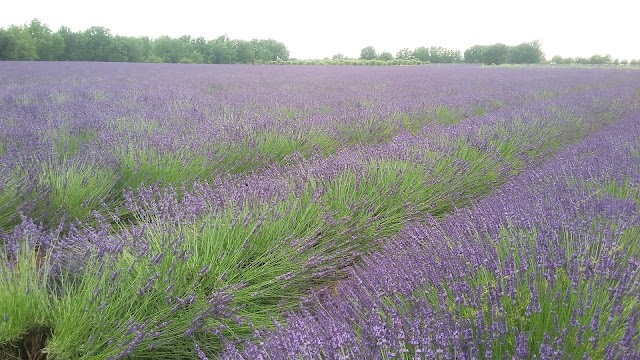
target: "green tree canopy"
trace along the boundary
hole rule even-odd
[[[361,48],[360,59],[368,60],[372,60],[377,58],[377,54],[375,48],[372,46],[368,46],[362,49]]]
[[[390,52],[386,51],[384,51],[378,55],[378,59],[381,60],[386,61],[393,60],[393,56]]]
[[[611,56],[607,54],[607,55],[602,56],[604,55],[595,54],[590,57],[588,61],[589,64],[601,65],[604,64],[610,64],[612,61]]]
[[[541,44],[537,41],[531,41],[533,42],[523,43],[511,48],[510,50],[509,61],[515,64],[531,64],[538,63],[545,60],[545,56],[541,49]]]
[[[25,26],[21,26],[11,25],[0,33],[0,59],[5,60],[38,60],[36,41],[33,37],[31,37],[29,29]]]
[[[509,55],[510,51],[509,46],[501,43],[496,44],[492,45],[486,47],[483,53],[484,63],[487,64],[493,64],[497,65],[504,64],[509,62]]]
[[[413,53],[413,57],[416,58],[422,62],[426,62],[429,61],[430,57],[430,53],[428,48],[422,46],[415,49],[414,49]]]
[[[65,48],[64,38],[60,35],[52,32],[48,26],[37,19],[33,19],[26,29],[27,29],[31,38],[35,41],[36,51],[39,60],[44,60],[48,61],[59,60],[64,53],[64,46]]]
[[[486,45],[475,45],[465,50],[464,55],[464,61],[467,63],[485,63],[484,54],[487,47]]]
[[[407,60],[413,58],[413,52],[407,48],[404,48],[397,52],[396,57],[398,59],[402,59]]]
[[[176,38],[162,36],[154,40],[146,37],[113,36],[108,28],[94,26],[83,31],[73,31],[64,25],[54,32],[37,18],[28,23],[20,26],[13,25],[6,28],[0,28],[0,60],[39,60],[149,62],[224,63],[244,63],[285,61],[289,59],[289,51],[284,44],[273,39],[233,40],[224,35],[209,41],[201,37],[196,38],[186,35]]]

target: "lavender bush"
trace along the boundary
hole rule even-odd
[[[224,67],[115,64],[40,64],[26,73],[23,63],[6,64],[0,161],[0,197],[12,200],[0,205],[0,257],[7,260],[0,270],[0,352],[14,356],[65,358],[184,358],[234,354],[262,352],[274,357],[360,356],[374,351],[382,357],[435,354],[516,354],[516,348],[542,354],[541,347],[526,346],[526,340],[555,346],[529,324],[549,320],[521,314],[520,302],[544,301],[540,289],[561,292],[569,281],[547,284],[550,265],[524,262],[552,232],[547,223],[557,217],[543,217],[519,200],[509,219],[491,206],[442,218],[492,192],[512,177],[593,132],[634,114],[638,106],[637,73],[578,69],[496,69],[461,67],[386,68]],[[635,235],[628,197],[638,192],[632,171],[602,183],[597,176],[566,176],[571,163],[561,163],[567,199],[613,198],[623,215],[600,219],[601,206],[557,215],[564,223],[583,227],[560,232],[544,249],[586,239],[593,229],[608,228],[630,244]],[[300,345],[288,338],[299,325],[343,334],[328,347],[313,329]],[[620,325],[636,306],[626,300],[616,313],[615,333],[602,344],[620,342]],[[515,197],[547,190],[529,185],[513,190]],[[521,298],[496,296],[513,283]],[[450,328],[452,338],[429,330],[435,323]],[[413,274],[406,267],[421,261],[425,272]],[[628,140],[624,151],[637,157],[638,147]],[[456,347],[477,338],[476,350]],[[586,312],[571,321],[581,323],[596,313]],[[542,202],[564,209],[550,194]],[[609,350],[598,348],[588,353],[595,358]],[[297,310],[303,298],[303,311],[283,318],[283,314]],[[607,291],[597,288],[598,297],[606,301]],[[485,345],[506,341],[504,349]],[[512,256],[514,246],[520,246],[522,255]],[[249,340],[259,335],[262,347]],[[557,180],[543,173],[537,179]]]
[[[257,331],[253,339],[241,342],[241,352],[230,341],[222,358],[547,358],[636,358],[640,356],[638,319],[640,219],[638,213],[640,163],[637,120],[640,113],[636,110],[617,124],[560,153],[545,165],[527,171],[515,178],[496,194],[481,201],[468,210],[460,210],[441,221],[431,219],[427,223],[410,225],[380,251],[372,254],[350,274],[350,279],[313,295],[299,312],[287,317],[287,326],[279,325],[275,331]]]

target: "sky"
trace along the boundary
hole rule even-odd
[[[410,1],[404,0],[370,1],[328,0],[317,1],[291,0],[160,1],[134,0],[89,1],[83,0],[23,0],[5,2],[0,13],[0,27],[25,24],[36,18],[55,31],[63,25],[79,32],[93,26],[102,26],[110,29],[113,35],[158,37],[164,35],[175,37],[187,35],[212,39],[225,34],[233,39],[274,39],[285,44],[294,58],[305,59],[325,58],[340,53],[350,57],[358,57],[362,48],[373,45],[377,52],[388,51],[395,55],[402,48],[413,49],[420,46],[438,46],[463,51],[475,44],[488,45],[498,43],[513,45],[538,39],[548,59],[555,55],[570,57],[610,54],[613,59],[640,59],[640,28],[638,24],[635,0],[602,1],[582,0],[542,0],[532,1],[502,0]]]

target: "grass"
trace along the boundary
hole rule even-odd
[[[292,136],[283,135],[276,132],[265,132],[260,134],[256,140],[257,151],[261,154],[268,156],[271,159],[267,162],[282,163],[287,157],[296,153],[300,155],[304,158],[308,158],[311,156],[312,150],[310,146],[301,140],[297,139]]]
[[[128,188],[135,189],[157,183],[172,186],[179,188],[184,182],[190,182],[209,177],[211,170],[211,166],[203,155],[193,154],[188,151],[180,151],[173,153],[158,153],[154,148],[145,146],[135,147],[130,145],[118,154],[120,159],[120,173],[121,177],[119,187],[124,189]]]
[[[321,250],[304,249],[308,244],[302,241],[316,234],[316,227],[323,222],[314,206],[301,209],[291,208],[289,203],[283,203],[257,217],[247,212],[228,209],[219,214],[206,216],[193,223],[171,228],[161,223],[152,224],[145,233],[148,249],[142,256],[126,251],[113,265],[106,261],[105,267],[84,272],[54,305],[54,328],[47,349],[54,356],[62,358],[76,358],[85,354],[100,356],[118,356],[126,350],[127,344],[135,343],[129,355],[138,358],[182,358],[191,356],[191,346],[194,338],[211,345],[213,351],[218,340],[211,330],[223,331],[227,336],[251,334],[250,322],[256,326],[265,326],[284,309],[294,309],[297,300],[308,286],[310,274],[307,263],[312,252],[318,254]],[[126,329],[145,323],[143,330],[131,331]],[[239,324],[233,319],[239,316],[245,320]],[[180,304],[182,300],[192,297],[192,302]],[[201,323],[193,320],[203,314]],[[298,240],[298,246],[292,246],[293,240]],[[143,339],[135,340],[143,332]],[[155,352],[147,351],[150,345]],[[169,321],[172,326],[162,325]],[[191,331],[193,335],[183,336]]]
[[[19,197],[21,180],[18,171],[12,170],[7,167],[2,166],[0,169],[0,173],[3,179],[0,185],[0,229],[4,231],[8,231],[14,227],[19,222],[16,211],[21,204],[23,199]]]
[[[387,143],[397,134],[396,126],[389,121],[382,121],[375,119],[365,119],[358,123],[351,123],[339,124],[337,125],[340,141],[348,147],[352,147],[356,145],[382,144]]]
[[[446,125],[451,125],[459,123],[463,118],[462,113],[452,108],[442,105],[437,107],[436,108],[435,113],[436,119],[436,123]]]
[[[48,189],[49,197],[45,205],[47,216],[53,225],[57,221],[64,219],[80,219],[85,220],[90,219],[94,211],[108,204],[112,201],[119,179],[117,174],[112,170],[95,164],[74,162],[67,160],[57,162],[53,161],[43,164],[39,180],[44,189]]]
[[[76,135],[64,129],[55,129],[51,135],[55,152],[60,159],[66,159],[78,154],[81,148],[96,140],[97,138],[97,132],[89,130],[81,130]]]
[[[49,255],[41,254],[29,244],[27,239],[23,239],[18,244],[11,244],[16,247],[10,250],[5,243],[0,248],[0,354],[4,357],[38,359],[42,357],[41,350],[52,325],[50,296],[48,287],[49,269],[47,263],[43,259]]]

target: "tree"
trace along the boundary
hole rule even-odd
[[[62,25],[56,33],[56,34],[63,38],[64,44],[64,50],[59,59],[65,61],[72,61],[79,60],[82,49],[81,39],[82,35],[80,32],[74,32],[69,28]]]
[[[386,61],[393,60],[393,56],[390,52],[386,51],[384,51],[380,54],[379,54],[377,58],[380,60]]]
[[[487,46],[483,53],[484,60],[485,64],[489,65],[493,64],[497,65],[504,64],[509,62],[509,53],[510,51],[509,46],[501,43],[498,43],[493,45]]]
[[[404,48],[397,52],[396,57],[398,59],[408,60],[412,58],[413,56],[413,55],[412,51],[407,48]]]
[[[36,51],[39,60],[51,61],[60,59],[64,53],[64,46],[65,48],[64,38],[60,35],[56,33],[52,33],[49,27],[38,19],[34,19],[30,23],[26,29],[27,29],[31,38],[35,41]]]
[[[234,42],[225,35],[223,35],[214,40],[208,42],[208,58],[205,58],[206,62],[216,64],[230,64],[238,62],[238,53]]]
[[[558,64],[562,64],[564,60],[561,55],[556,55],[552,57],[551,61],[554,63]]]
[[[290,53],[288,49],[285,44],[272,39],[269,39],[264,42],[268,47],[273,55],[272,61],[285,61],[289,59]]]
[[[372,60],[377,58],[377,54],[375,48],[372,46],[368,46],[362,49],[361,50],[360,59],[368,60]]]
[[[109,29],[98,26],[93,26],[82,33],[80,44],[79,59],[77,60],[92,61],[111,61],[110,59],[113,55],[112,41],[113,39]]]
[[[416,58],[422,62],[426,62],[429,61],[430,57],[429,49],[423,46],[416,48],[413,52],[413,57]]]
[[[288,60],[289,56],[289,51],[283,43],[270,39],[267,40],[261,39],[262,40],[254,39],[250,41],[254,50],[254,55],[256,60],[262,62],[278,61],[283,60]]]
[[[541,49],[541,45],[538,40],[526,43],[520,44],[510,49],[509,58],[509,63],[520,64],[531,64],[538,63],[544,60],[544,54]]]
[[[241,40],[237,40],[235,43],[237,52],[238,62],[248,64],[255,62],[255,51],[251,43],[247,41]]]
[[[163,62],[169,63],[188,62],[192,57],[193,47],[192,49],[192,44],[185,39],[175,39],[168,36],[162,36],[153,42],[152,54],[158,57]]]
[[[584,57],[576,57],[574,61],[575,63],[580,64],[589,64],[589,60],[591,59]]]
[[[345,55],[341,53],[337,54],[332,56],[332,60],[345,60],[347,59]]]
[[[432,63],[452,63],[459,62],[461,58],[460,51],[456,50],[448,49],[441,47],[432,46],[429,50],[429,55],[428,60]]]
[[[133,62],[146,62],[150,54],[151,46],[151,40],[147,37],[131,37],[115,36],[114,41],[121,50],[124,58],[126,58],[122,61]]]
[[[14,60],[15,54],[18,46],[18,42],[14,34],[0,27],[0,60]]]
[[[35,39],[31,37],[28,28],[25,26],[21,26],[11,25],[3,32],[2,39],[2,44],[0,44],[3,48],[0,57],[5,60],[37,60],[38,57]]]
[[[601,65],[602,64],[610,64],[611,62],[611,56],[609,55],[605,55],[603,56],[598,54],[594,54],[589,58],[588,63],[591,64]]]
[[[465,50],[464,55],[464,61],[467,63],[485,63],[484,52],[488,46],[484,45],[473,45],[473,46]]]

